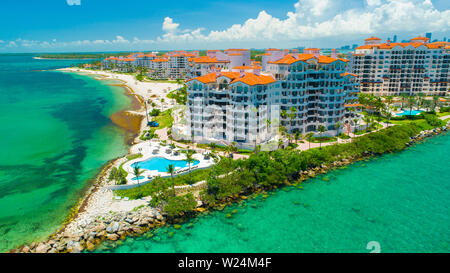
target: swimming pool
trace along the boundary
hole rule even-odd
[[[136,178],[136,177],[131,178],[131,180],[135,181],[139,179],[140,180],[144,179],[146,177],[142,176],[140,176]]]
[[[150,159],[145,161],[137,162],[132,164],[131,167],[133,167],[137,164],[141,169],[153,170],[157,170],[159,172],[167,172],[166,168],[167,168],[169,164],[173,164],[176,169],[178,167],[183,168],[188,166],[187,162],[182,160],[171,160],[161,157],[154,157]],[[195,160],[191,165],[191,167],[196,165],[199,164],[199,160]]]
[[[412,110],[410,113],[410,110],[404,110],[403,112],[395,114],[398,116],[409,115],[413,115],[413,116],[421,113],[422,112],[424,111],[420,110]]]

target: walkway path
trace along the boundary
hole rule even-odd
[[[353,142],[352,141],[352,139],[355,138],[360,137],[364,135],[378,131],[387,127],[389,125],[386,123],[380,122],[380,123],[383,127],[376,130],[372,131],[371,132],[358,135],[356,135],[353,133],[349,133],[350,139],[342,139],[338,138],[337,143],[336,141],[332,142],[328,142],[320,144],[320,143],[311,142],[311,143],[304,139],[303,140],[304,143],[296,143],[300,145],[295,149],[299,150],[304,151],[309,149],[327,146],[336,144],[336,143],[340,144]]]

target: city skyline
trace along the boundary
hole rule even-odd
[[[299,46],[337,48],[347,45],[360,44],[364,38],[374,35],[385,40],[395,35],[399,41],[411,37],[433,33],[433,39],[441,40],[449,36],[450,20],[450,5],[444,0],[363,0],[341,1],[322,0],[318,1],[307,0],[278,2],[268,1],[248,1],[244,4],[232,0],[225,3],[218,1],[203,3],[199,1],[187,3],[178,2],[149,5],[142,0],[135,0],[124,3],[120,1],[108,1],[108,5],[88,0],[54,0],[41,3],[30,3],[25,11],[17,1],[8,1],[2,4],[5,9],[11,11],[0,19],[3,24],[15,27],[0,29],[0,53],[17,52],[72,52],[197,49],[222,49],[232,47],[255,48],[267,48],[271,47],[294,48]],[[27,19],[12,16],[18,9]]]

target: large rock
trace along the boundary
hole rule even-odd
[[[120,237],[116,234],[108,234],[107,239],[112,240],[110,241],[115,241]]]
[[[36,249],[36,253],[47,253],[47,252],[50,248],[50,246],[44,243],[40,243],[37,247]]]
[[[115,233],[120,230],[120,226],[119,222],[114,222],[112,225],[112,232]]]
[[[24,246],[21,250],[23,253],[27,253],[30,252],[30,248],[28,246]]]
[[[93,251],[95,249],[95,245],[90,241],[89,240],[86,244],[86,249],[89,251]]]

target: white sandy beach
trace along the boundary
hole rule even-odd
[[[180,88],[182,85],[171,83],[164,83],[142,82],[137,81],[134,76],[103,71],[96,71],[74,68],[57,69],[64,72],[88,74],[98,76],[96,79],[101,80],[119,80],[135,94],[147,101],[150,100],[156,104],[156,108],[163,110],[163,111],[174,106],[175,101],[167,98],[166,95],[173,90]],[[83,212],[78,214],[76,218],[67,225],[66,231],[71,232],[76,232],[87,223],[100,216],[108,214],[111,212],[130,212],[135,208],[142,205],[148,204],[148,198],[144,198],[139,200],[131,200],[127,201],[121,200],[114,200],[112,191],[104,187],[109,184],[106,179],[102,179],[99,190],[93,193],[89,197],[88,202]],[[137,111],[128,111],[128,112],[141,115],[145,115],[145,109]],[[113,165],[117,167],[125,160],[125,157],[115,161]],[[141,131],[147,126],[145,118],[142,122]],[[139,134],[135,141],[137,144],[139,141]],[[134,150],[133,146],[130,147],[130,151]],[[161,98],[164,98],[164,102],[161,102]],[[149,111],[152,109],[149,106]]]
[[[106,71],[97,71],[75,68],[65,68],[63,69],[58,69],[59,71],[63,71],[79,73],[84,73],[101,76],[104,81],[109,79],[122,81],[125,85],[129,87],[132,91],[146,100],[150,100],[158,105],[158,107],[162,107],[164,111],[171,106],[171,100],[165,97],[168,93],[183,86],[175,83],[143,82],[137,81],[134,76],[125,74],[114,73]],[[161,103],[161,98],[164,98],[165,102]]]

